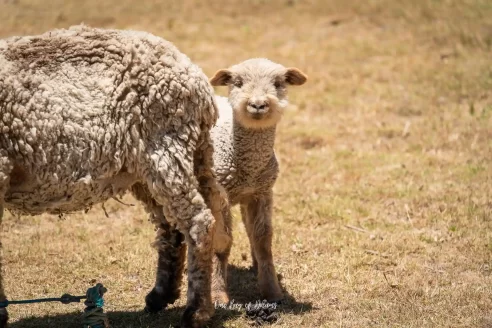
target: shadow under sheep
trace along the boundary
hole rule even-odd
[[[256,283],[256,275],[251,269],[238,267],[230,265],[228,274],[229,278],[228,282],[229,294],[231,302],[226,308],[216,307],[216,312],[207,327],[222,327],[225,321],[241,316],[246,316],[246,310],[237,308],[238,303],[244,305],[249,303],[254,304],[261,301],[257,298],[259,294]],[[112,328],[157,328],[178,327],[181,316],[185,308],[183,306],[175,307],[172,306],[157,314],[149,314],[143,311],[107,311],[108,316]],[[9,324],[10,328],[81,328],[83,320],[81,311],[63,314],[24,318]],[[276,308],[274,312],[279,319],[282,320],[282,313],[287,313],[297,315],[314,310],[313,309],[312,303],[299,303],[282,287],[284,294],[284,300]],[[258,319],[258,315],[249,311],[250,324],[257,325],[263,321]],[[142,309],[144,307],[142,299]]]

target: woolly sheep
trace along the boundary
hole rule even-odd
[[[15,37],[0,41],[0,219],[5,208],[15,213],[33,215],[46,212],[57,214],[82,210],[120,194],[131,188],[136,198],[142,200],[149,212],[162,204],[169,221],[154,222],[158,225],[174,224],[188,245],[189,285],[187,306],[182,318],[182,327],[202,327],[214,312],[211,297],[212,244],[214,217],[219,220],[224,201],[213,172],[213,148],[210,138],[210,129],[217,119],[217,110],[212,88],[203,72],[172,44],[160,38],[144,32],[95,29],[84,26],[76,26],[66,30],[56,30],[37,36]],[[6,327],[8,313],[2,308],[0,327]],[[0,281],[0,301],[7,299]]]
[[[279,171],[274,149],[276,127],[287,104],[287,85],[303,85],[308,77],[296,68],[288,68],[265,59],[250,59],[227,69],[219,70],[210,81],[213,86],[229,86],[229,98],[216,96],[220,114],[216,125],[211,132],[215,151],[214,156],[214,169],[221,184],[227,191],[230,206],[240,204],[242,219],[246,227],[250,242],[253,267],[257,272],[260,292],[262,297],[270,301],[280,301],[283,297],[274,266],[272,252],[272,229],[273,187]],[[224,209],[222,217],[224,221],[217,221],[214,242],[215,252],[212,289],[212,300],[228,303],[227,289],[227,261],[232,243],[230,212]],[[175,298],[166,295],[179,292],[179,280],[165,278],[170,275],[176,276],[180,272],[172,271],[158,270],[156,286],[146,298],[148,308],[156,312]],[[165,253],[159,249],[159,262],[164,261],[175,262],[174,267],[182,270],[184,259],[178,248],[169,257],[169,247]],[[157,244],[176,244],[178,231],[157,234]],[[166,280],[172,283],[166,285]]]

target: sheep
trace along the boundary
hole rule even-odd
[[[213,147],[210,137],[210,130],[217,120],[218,112],[212,88],[205,74],[171,43],[146,32],[100,29],[79,25],[34,36],[14,37],[0,41],[0,219],[4,209],[24,215],[69,213],[85,209],[131,190],[136,198],[142,200],[150,213],[157,208],[166,215],[167,221],[155,222],[157,226],[170,225],[179,231],[188,246],[188,300],[181,322],[181,327],[203,327],[214,312],[211,296],[212,247],[215,219],[221,221],[221,209],[226,201],[213,171]],[[8,316],[5,308],[0,311],[0,328],[6,327]],[[0,278],[0,301],[7,299]]]
[[[283,296],[274,267],[272,252],[272,228],[273,188],[279,172],[278,164],[274,150],[276,127],[287,104],[287,85],[303,85],[307,80],[307,76],[297,68],[287,68],[266,59],[255,58],[216,72],[210,81],[213,86],[229,86],[228,98],[215,96],[219,109],[219,118],[211,133],[214,146],[214,169],[221,184],[227,191],[229,206],[240,204],[241,215],[249,237],[253,267],[257,274],[259,288],[262,298],[274,302],[281,301]],[[215,251],[212,290],[212,297],[215,302],[227,303],[229,299],[227,293],[227,262],[232,244],[230,211],[224,208],[221,221],[217,220],[214,244]],[[168,275],[176,276],[179,272],[169,272],[158,270],[156,285],[146,298],[147,310],[158,311],[175,298],[165,294],[179,292],[179,280],[175,279],[168,285],[164,284]],[[156,244],[175,243],[179,231],[158,234]],[[183,268],[184,258],[176,247],[174,259],[174,268]],[[167,255],[158,249],[159,264]]]

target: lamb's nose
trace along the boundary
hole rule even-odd
[[[252,107],[258,110],[262,110],[262,109],[266,108],[266,103],[258,104],[253,103],[249,105],[253,106]]]
[[[269,105],[267,99],[266,99],[263,97],[253,97],[249,99],[248,105],[253,109],[257,111],[265,111],[268,109]]]

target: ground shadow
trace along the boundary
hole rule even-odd
[[[260,301],[257,285],[256,275],[251,269],[229,265],[229,294],[232,302],[225,308],[217,308],[214,316],[208,326],[212,328],[219,327],[223,327],[224,322],[239,316],[244,316],[245,312],[244,307],[241,309],[229,305],[233,304],[241,304],[243,305]],[[143,311],[107,311],[109,320],[110,318],[112,328],[153,328],[174,327],[179,324],[181,316],[184,311],[184,306],[171,307],[157,314],[149,314]],[[72,313],[24,318],[10,324],[9,328],[81,328],[83,320],[80,312],[72,312]],[[288,293],[282,286],[284,294],[284,300],[276,307],[281,319],[282,313],[296,314],[295,315],[314,310],[311,302],[307,303],[297,302],[293,296]]]
[[[257,301],[261,301],[257,283],[256,273],[250,268],[237,267],[233,265],[229,265],[228,270],[228,287],[230,300],[240,304],[253,303]],[[281,277],[279,275],[282,290],[284,294],[284,299],[277,307],[279,313],[287,313],[296,315],[311,311],[314,309],[311,302],[297,302],[293,296],[285,289],[281,281]]]
[[[180,319],[184,311],[184,307],[174,307],[165,310],[157,314],[149,314],[143,311],[108,311],[107,313],[112,328],[160,328],[175,327],[179,325]],[[9,324],[9,328],[82,328],[83,320],[80,312],[52,315],[37,317],[28,317]],[[223,327],[223,323],[227,320],[241,315],[240,311],[227,311],[222,309],[218,309],[207,327]]]

